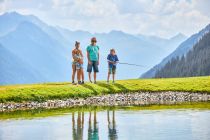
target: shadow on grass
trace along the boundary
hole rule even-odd
[[[118,83],[115,83],[114,86],[115,86],[121,90],[123,92],[128,92],[129,90],[129,89],[122,85]]]
[[[103,87],[103,88],[107,88],[109,90],[108,93],[114,93],[116,91],[112,85],[100,82],[98,82],[97,85]]]
[[[87,84],[81,84],[82,87],[83,85],[83,87],[88,89],[92,91],[94,95],[97,95],[98,94],[97,90],[96,90],[91,86]]]

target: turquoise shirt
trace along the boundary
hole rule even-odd
[[[91,61],[98,61],[99,45],[98,47],[97,45],[95,46],[89,45],[87,48],[87,52],[89,53],[89,57]]]

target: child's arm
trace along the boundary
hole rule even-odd
[[[110,63],[113,64],[114,64],[114,62],[110,60],[110,55],[108,55],[107,57],[107,61],[110,65]]]
[[[81,50],[80,49],[80,54],[82,58],[80,59],[83,59],[83,54]]]
[[[115,64],[119,62],[118,56],[116,54]]]

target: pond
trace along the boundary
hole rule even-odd
[[[141,107],[143,106],[125,107],[88,107],[65,109],[38,110],[24,111],[20,111],[5,113],[0,113],[0,140],[84,140],[95,140],[99,139],[104,140],[134,140],[138,139],[147,140],[165,140],[181,139],[188,140],[210,140],[210,108],[209,110],[210,103],[201,103],[203,104],[185,105],[149,106]]]

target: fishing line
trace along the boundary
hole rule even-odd
[[[117,62],[117,63],[126,65],[130,65],[140,67],[147,67],[147,66],[135,64],[128,63],[122,62]]]
[[[116,63],[125,65],[129,65],[133,66],[140,67],[148,68],[148,66],[135,64],[123,62],[118,62],[120,61],[116,62]],[[108,60],[108,62],[114,62],[109,60]]]

